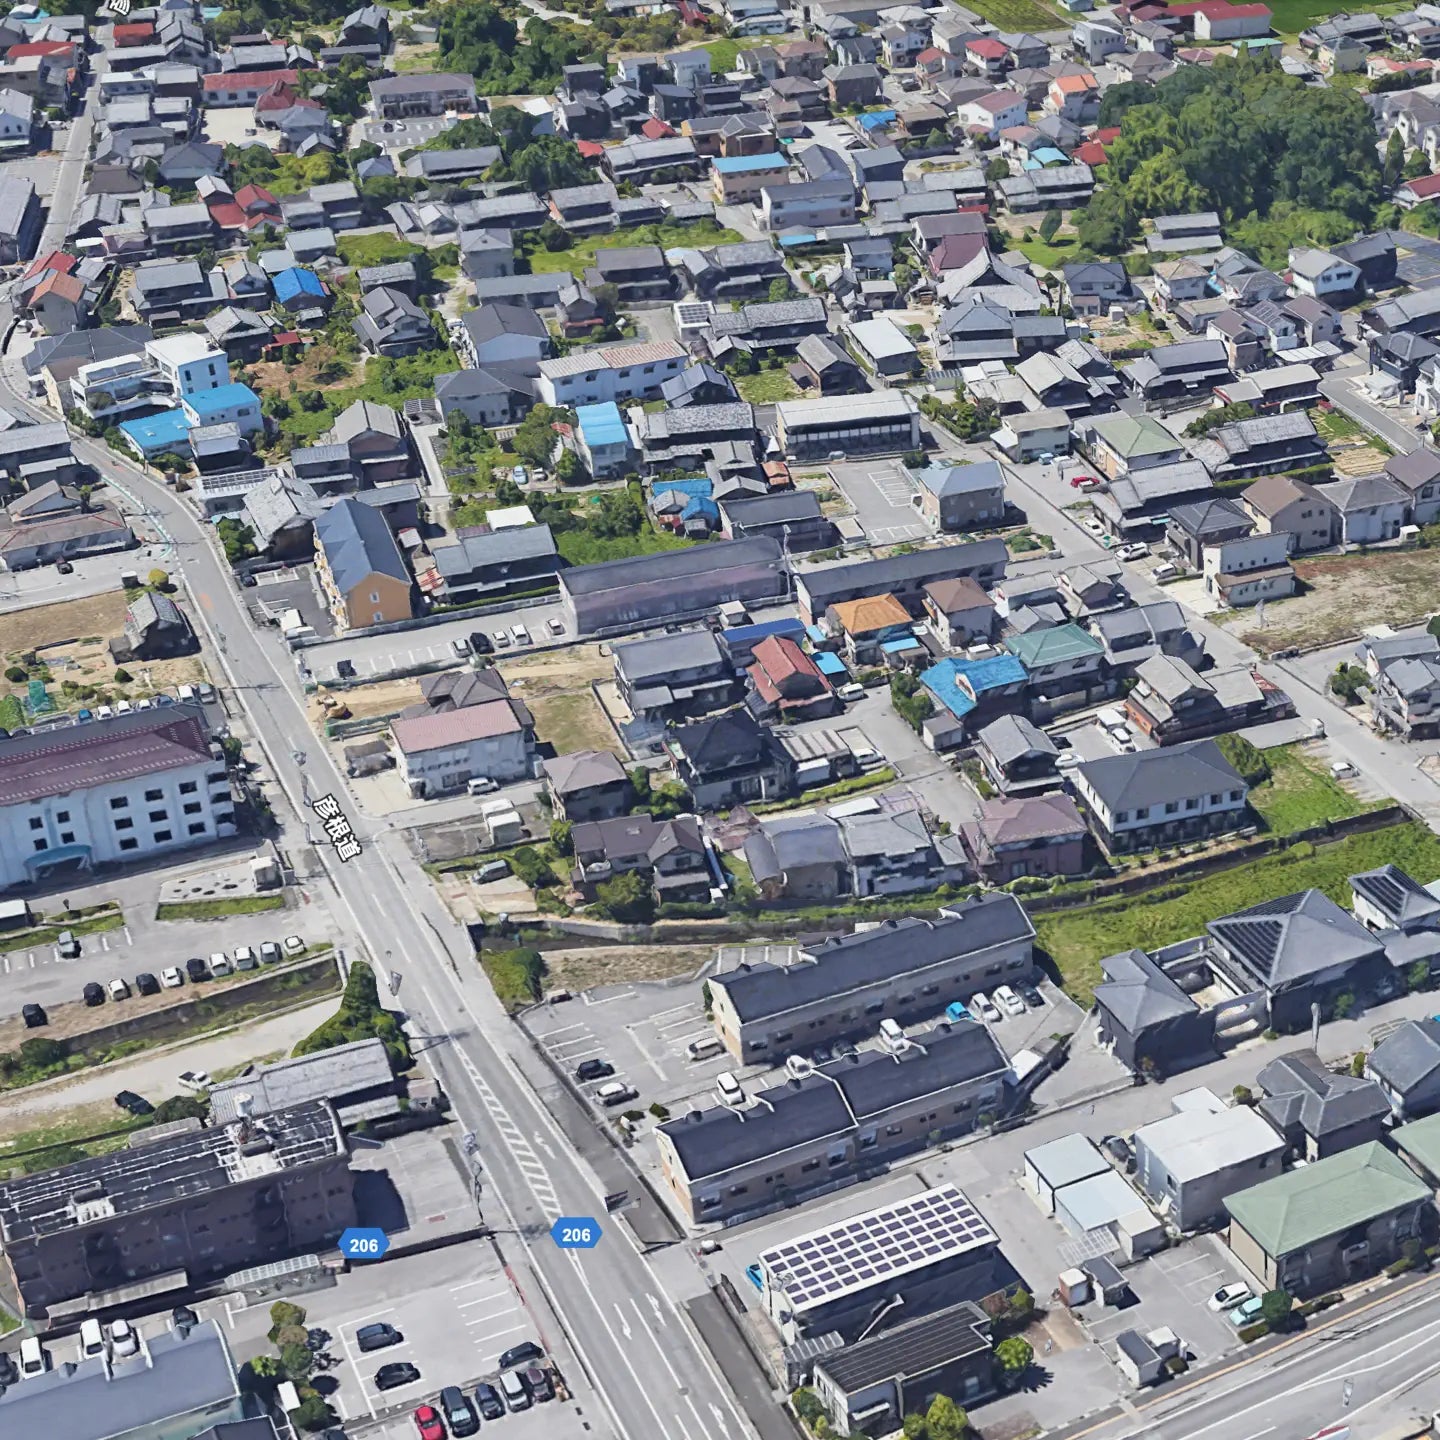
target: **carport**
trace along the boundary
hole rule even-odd
[[[1026,1152],[1024,1156],[1024,1180],[1026,1187],[1047,1215],[1056,1215],[1059,1204],[1059,1192],[1092,1177],[1113,1173],[1110,1166],[1090,1139],[1082,1135],[1073,1134],[1062,1137]]]

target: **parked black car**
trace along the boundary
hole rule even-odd
[[[376,1371],[375,1382],[376,1388],[382,1391],[401,1387],[419,1380],[421,1373],[417,1366],[409,1362],[395,1362],[382,1366]]]
[[[594,1058],[583,1061],[576,1069],[575,1077],[578,1081],[585,1082],[592,1081],[608,1077],[615,1073],[613,1065],[603,1059]]]
[[[147,995],[159,993],[161,988],[159,981],[152,972],[139,972],[135,978],[137,991],[143,995]]]
[[[471,649],[474,654],[493,654],[494,647],[489,635],[482,631],[477,631],[471,633],[468,638]]]
[[[39,1028],[48,1024],[48,1017],[40,1004],[30,1003],[22,1006],[22,1017],[26,1028]]]
[[[116,1094],[114,1098],[117,1106],[136,1116],[143,1116],[153,1113],[154,1107],[148,1100],[134,1092],[127,1090],[122,1090]]]
[[[362,1326],[356,1331],[355,1338],[358,1349],[362,1352],[371,1352],[399,1343],[403,1337],[395,1327],[387,1323],[379,1322]]]
[[[504,1404],[497,1390],[489,1383],[479,1383],[475,1390],[475,1402],[483,1418],[487,1420],[503,1419],[506,1413]]]
[[[501,1370],[507,1370],[526,1363],[544,1358],[544,1350],[533,1341],[526,1341],[509,1349],[501,1355],[497,1368]]]
[[[88,982],[82,990],[84,1002],[87,1006],[98,1006],[104,1004],[105,994],[103,987],[98,982]]]
[[[200,982],[208,978],[208,972],[205,961],[199,957],[191,957],[185,963],[185,970],[191,982]]]
[[[554,1388],[548,1371],[539,1365],[525,1368],[521,1373],[522,1378],[533,1399],[537,1402],[545,1402],[554,1398]]]

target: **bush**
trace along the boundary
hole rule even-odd
[[[155,1107],[152,1118],[154,1124],[163,1124],[189,1118],[205,1119],[209,1112],[209,1101],[193,1095],[182,1095],[168,1098]]]
[[[618,923],[648,925],[654,920],[656,903],[652,888],[648,880],[638,872],[629,871],[596,885],[596,912]]]
[[[289,1413],[294,1423],[299,1429],[312,1433],[325,1430],[336,1423],[339,1417],[330,1405],[317,1393],[312,1392],[303,1399],[301,1405]]]
[[[1384,1268],[1384,1274],[1391,1278],[1398,1277],[1414,1268],[1414,1261],[1408,1258],[1402,1257]]]
[[[1339,1303],[1345,1298],[1340,1292],[1331,1292],[1311,1299],[1300,1304],[1297,1308],[1297,1313],[1303,1316],[1307,1316],[1318,1313]]]
[[[798,1417],[807,1424],[811,1425],[826,1414],[825,1407],[814,1391],[806,1387],[802,1387],[793,1392],[791,1399],[792,1408]]]
[[[67,1052],[65,1046],[56,1040],[40,1037],[34,1037],[22,1041],[19,1047],[20,1060],[23,1067],[30,1070],[41,1070],[65,1063]]]
[[[154,568],[147,574],[147,585],[153,590],[168,590],[170,586],[170,577],[164,569]]]
[[[277,1344],[280,1331],[287,1326],[304,1326],[307,1314],[304,1308],[287,1301],[278,1301],[271,1306],[270,1313],[272,1324],[267,1337],[272,1345]]]
[[[1248,785],[1252,787],[1271,777],[1271,770],[1262,753],[1251,743],[1235,732],[1216,736],[1216,744],[1224,757],[1246,781]]]
[[[122,667],[115,670],[113,678],[115,683],[120,684],[128,684],[132,682],[133,678],[132,673]]]
[[[396,1016],[381,1005],[374,971],[367,962],[357,961],[352,964],[338,1012],[297,1044],[292,1053],[297,1056],[315,1053],[361,1039],[378,1038],[384,1043],[393,1068],[407,1070],[412,1062],[408,1041]]]
[[[308,1343],[308,1331],[304,1325],[288,1324],[281,1327],[273,1343],[283,1352],[288,1347],[295,1346],[306,1347]]]
[[[1266,1292],[1261,1298],[1261,1317],[1272,1330],[1278,1331],[1288,1327],[1294,1303],[1292,1295],[1283,1288],[1276,1288]]]
[[[1242,1343],[1250,1343],[1270,1333],[1271,1326],[1263,1320],[1261,1320],[1243,1327],[1238,1331],[1238,1337]]]
[[[572,827],[572,822],[562,819],[556,819],[551,822],[550,829],[550,841],[558,853],[563,856],[573,856]]]
[[[28,673],[24,668],[17,665],[13,665],[6,668],[5,673],[5,678],[13,684],[25,684],[28,679]]]
[[[555,876],[548,863],[538,851],[530,846],[521,846],[507,858],[513,873],[532,889],[538,889],[555,884]]]
[[[509,1009],[516,1009],[540,999],[542,982],[546,973],[545,961],[538,951],[531,949],[518,948],[504,951],[481,950],[480,963],[501,1002]]]
[[[285,1344],[280,1351],[281,1366],[287,1378],[294,1382],[307,1379],[313,1369],[314,1357],[306,1344]]]

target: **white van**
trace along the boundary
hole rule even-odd
[[[511,635],[517,647],[529,645],[531,643],[529,634],[525,626],[517,624],[511,627]]]
[[[259,965],[258,957],[252,947],[246,945],[238,947],[234,953],[234,963],[236,971],[247,971],[257,969]]]
[[[1154,567],[1150,573],[1152,580],[1158,583],[1178,578],[1180,572],[1174,564],[1166,562]]]
[[[88,1317],[82,1321],[80,1332],[80,1354],[82,1359],[89,1359],[103,1356],[107,1350],[103,1331],[99,1321],[92,1317]]]
[[[500,1377],[500,1388],[508,1409],[513,1412],[530,1408],[532,1401],[529,1391],[518,1371],[504,1371]]]
[[[686,1058],[691,1061],[701,1061],[715,1056],[723,1052],[724,1046],[717,1037],[712,1035],[690,1041],[686,1047]]]
[[[499,788],[498,784],[493,778],[481,776],[470,779],[467,783],[467,793],[472,796],[491,793]]]
[[[856,682],[849,682],[839,687],[835,692],[837,697],[844,702],[856,701],[862,699],[866,693],[864,686]]]
[[[38,1338],[32,1336],[22,1340],[19,1355],[19,1366],[21,1379],[36,1378],[45,1374],[49,1367],[49,1355]]]
[[[1106,731],[1114,731],[1126,728],[1126,723],[1122,714],[1117,707],[1103,707],[1096,712],[1096,720]]]
[[[213,952],[209,958],[209,967],[213,976],[219,977],[233,974],[233,968],[227,953],[223,952]]]

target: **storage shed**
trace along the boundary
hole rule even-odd
[[[1024,1184],[1047,1215],[1057,1214],[1057,1195],[1062,1190],[1092,1177],[1113,1173],[1110,1166],[1090,1139],[1082,1135],[1071,1134],[1024,1152]]]

